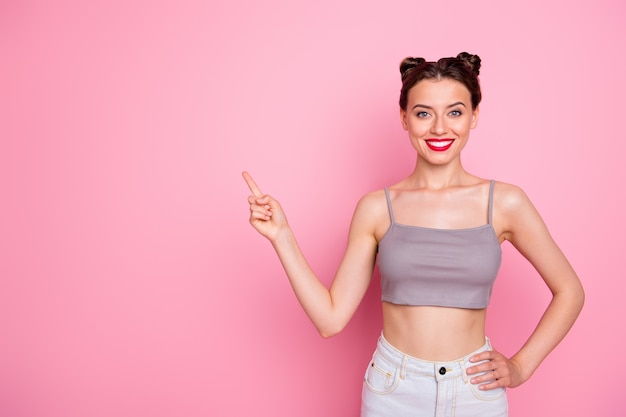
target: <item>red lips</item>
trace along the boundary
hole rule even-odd
[[[448,138],[439,139],[431,138],[433,139],[428,139],[427,138],[426,143],[429,148],[434,151],[441,152],[448,150],[452,145],[454,141],[454,139]]]

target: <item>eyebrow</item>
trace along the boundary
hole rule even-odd
[[[417,107],[419,107],[433,110],[433,107],[427,105],[421,104],[418,103],[411,108],[414,109]],[[450,108],[458,105],[462,105],[462,106],[467,108],[465,104],[463,102],[459,101],[449,105],[445,108]]]

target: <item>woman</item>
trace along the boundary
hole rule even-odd
[[[301,305],[324,338],[340,332],[353,315],[368,288],[376,260],[381,271],[383,327],[376,349],[364,377],[361,416],[507,416],[505,388],[518,386],[528,380],[543,360],[568,332],[582,308],[584,293],[578,277],[550,235],[540,216],[522,190],[513,185],[482,179],[467,172],[461,164],[461,153],[478,121],[481,93],[478,79],[480,57],[462,52],[457,57],[428,62],[421,58],[407,58],[401,64],[402,86],[400,98],[400,119],[416,152],[416,167],[407,178],[385,189],[367,194],[358,202],[351,224],[346,252],[329,290],[320,282],[305,260],[278,201],[262,193],[247,172],[243,175],[253,195],[249,197],[251,225],[272,243]],[[500,244],[506,239],[527,258],[540,274],[553,295],[545,313],[523,347],[509,359],[493,349],[485,334],[486,309],[501,260]]]

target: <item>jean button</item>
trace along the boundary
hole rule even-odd
[[[446,369],[445,367],[441,367],[439,370],[439,374],[441,375],[445,375],[446,373]]]

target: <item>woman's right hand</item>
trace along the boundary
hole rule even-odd
[[[285,214],[278,201],[268,195],[264,195],[259,188],[250,175],[245,170],[242,174],[252,194],[247,198],[250,205],[250,224],[262,235],[271,241],[275,241],[281,232],[288,229],[288,224]]]
[[[264,195],[247,172],[242,172],[243,176],[252,194],[248,199],[250,206],[250,223],[259,233],[269,239],[279,258],[299,302],[322,336],[329,337],[341,331],[352,317],[369,286],[375,262],[377,242],[373,232],[377,219],[376,212],[372,210],[373,198],[367,199],[366,203],[360,202],[355,211],[349,234],[346,252],[330,289],[319,279],[309,265],[296,240],[279,203],[269,195]],[[385,207],[383,195],[377,199],[383,201],[382,207]],[[383,211],[382,218],[386,217],[387,213]]]

